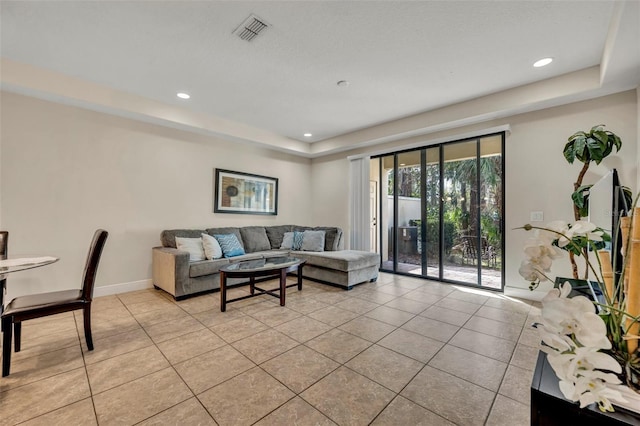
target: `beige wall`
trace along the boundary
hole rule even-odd
[[[312,224],[311,168],[310,160],[261,148],[229,142],[8,93],[1,92],[1,131],[0,196],[0,228],[10,230],[10,253],[15,254],[53,255],[62,258],[57,264],[36,270],[17,273],[10,277],[9,292],[13,295],[78,286],[87,249],[94,230],[102,226],[110,232],[97,281],[98,286],[143,282],[151,279],[151,247],[158,245],[161,229],[245,225]],[[279,212],[277,216],[212,214],[214,171],[215,167],[279,177]],[[319,216],[318,223],[329,224],[330,217]]]
[[[422,139],[426,142],[448,136],[452,137],[472,131],[507,124],[511,125],[511,133],[507,136],[505,153],[506,157],[505,189],[506,193],[506,286],[525,289],[527,285],[518,274],[518,268],[522,259],[521,247],[527,237],[526,232],[512,229],[530,222],[530,211],[543,211],[545,223],[558,219],[573,220],[570,196],[580,165],[570,165],[563,159],[562,150],[569,136],[579,130],[587,130],[594,125],[602,123],[621,137],[623,141],[622,155],[613,155],[598,166],[592,166],[583,183],[593,183],[610,168],[614,167],[618,169],[622,183],[631,187],[635,194],[638,188],[638,127],[637,96],[635,90],[597,99],[515,116],[435,134]],[[410,143],[418,142],[416,137],[408,141],[402,141],[365,150],[352,151],[330,158],[313,160],[312,167],[313,182],[317,190],[324,179],[335,180],[335,176],[343,176],[348,170],[346,156],[369,152],[390,152]],[[344,222],[348,216],[345,211],[348,189],[334,185],[335,190],[314,191],[315,206],[332,205],[323,212],[324,222]],[[569,274],[568,262],[564,260],[558,263],[554,273]],[[541,290],[546,290],[549,286],[542,286]]]
[[[311,176],[311,193],[313,197],[313,205],[312,220],[315,225],[327,224],[343,228],[344,248],[348,249],[350,244],[349,231],[349,162],[345,156],[340,155],[329,157],[325,159],[312,159]]]
[[[511,229],[528,222],[530,211],[543,210],[546,221],[571,218],[570,191],[580,165],[568,166],[561,154],[566,138],[577,130],[584,130],[602,122],[623,138],[623,155],[615,155],[590,171],[584,182],[593,182],[610,167],[618,167],[622,182],[636,191],[640,186],[638,132],[638,92],[631,91],[602,98],[520,115],[412,139],[310,160],[253,147],[3,92],[1,97],[0,180],[0,227],[11,232],[11,252],[15,254],[49,254],[61,257],[61,261],[52,266],[11,276],[10,295],[75,286],[79,281],[85,254],[93,230],[103,226],[111,232],[98,279],[98,287],[138,282],[147,284],[151,276],[150,248],[158,244],[160,231],[166,228],[288,223],[341,226],[348,236],[349,222],[349,155],[393,150],[416,141],[430,141],[506,124],[512,126],[506,148],[506,263],[507,285],[511,288],[527,288],[517,273],[525,232]],[[251,172],[280,178],[279,216],[226,215],[212,213],[212,183],[214,167]],[[555,272],[566,273],[566,264]]]

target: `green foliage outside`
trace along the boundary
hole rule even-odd
[[[460,242],[459,237],[466,235],[478,235],[478,211],[480,215],[481,235],[497,250],[501,245],[500,218],[502,217],[501,168],[501,156],[490,156],[480,158],[480,185],[477,185],[476,160],[453,161],[444,163],[445,192],[443,196],[444,242],[445,254],[449,255],[453,247]],[[426,181],[425,185],[427,213],[427,235],[426,240],[429,258],[437,258],[438,254],[440,189],[440,173],[438,164],[428,164],[425,171]],[[421,198],[421,179],[420,166],[399,167],[397,172],[398,188],[398,195],[402,197]],[[394,173],[389,173],[389,195],[393,195],[394,187]],[[419,217],[410,222],[419,227]]]

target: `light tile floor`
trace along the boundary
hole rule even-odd
[[[86,351],[80,311],[23,323],[23,351],[14,355],[11,375],[0,380],[0,425],[100,424],[261,425],[529,425],[530,385],[537,354],[536,334],[529,326],[540,312],[537,304],[508,298],[500,294],[383,273],[376,283],[362,284],[349,292],[306,280],[302,292],[289,288],[286,307],[279,307],[276,299],[266,295],[230,304],[224,314],[219,311],[219,293],[175,302],[163,291],[146,290],[95,299],[92,319],[95,351]],[[244,287],[232,290],[235,295],[245,294]]]

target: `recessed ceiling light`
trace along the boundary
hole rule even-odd
[[[400,166],[404,166],[407,164],[403,163],[400,163]]]
[[[547,57],[549,58],[544,58],[537,61],[532,65],[535,67],[541,67],[545,66],[549,64],[553,61],[553,58]]]
[[[304,135],[302,136],[306,137],[310,137],[314,136],[310,133],[304,133]]]
[[[350,82],[346,80],[341,80],[337,82],[337,86],[342,87],[348,87],[350,84]]]
[[[187,93],[182,92],[178,92],[176,96],[182,99],[189,99],[190,97],[191,96]]]

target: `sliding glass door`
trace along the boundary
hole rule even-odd
[[[503,289],[502,257],[503,249],[503,159],[504,133],[454,142],[394,153],[372,159],[372,170],[379,170],[380,206],[379,219],[380,241],[379,249],[383,270],[403,274],[415,275],[445,281],[497,289]]]

